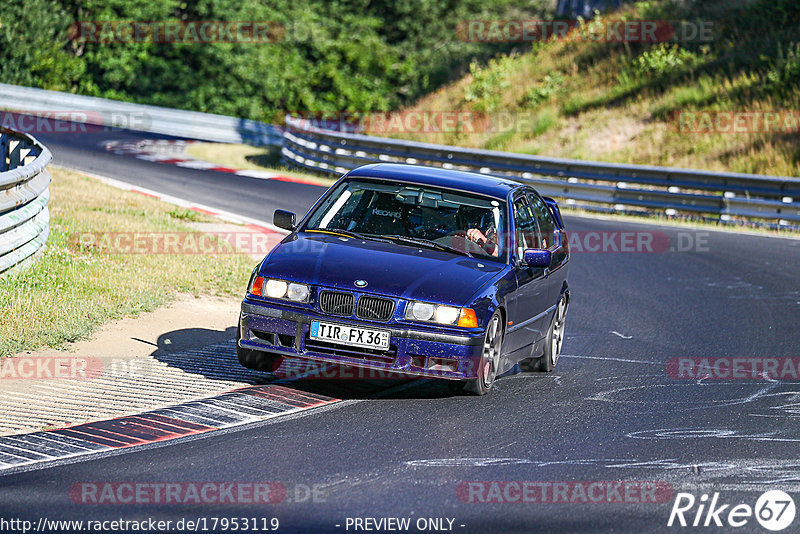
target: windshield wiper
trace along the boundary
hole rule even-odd
[[[371,238],[370,237],[354,232],[348,230],[340,229],[309,229],[308,231],[329,233],[333,233],[342,235],[356,239],[366,240]]]
[[[442,250],[456,254],[465,255],[471,258],[474,256],[469,251],[457,249],[457,248],[430,240],[422,238],[418,238],[400,235],[390,235],[382,236],[388,239],[399,241],[403,243],[424,246],[431,248]]]
[[[338,234],[352,238],[356,239],[365,240],[373,240],[378,241],[389,242],[389,240],[385,239],[381,236],[370,234],[363,234],[347,230],[339,229],[310,229],[307,231],[322,232],[329,233]]]

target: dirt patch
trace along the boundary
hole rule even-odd
[[[604,126],[598,129],[591,129],[582,143],[587,151],[596,154],[607,154],[623,150],[629,148],[630,144],[644,131],[646,124],[642,121],[631,118],[614,118],[605,122]]]
[[[149,356],[156,348],[169,352],[177,352],[191,348],[200,347],[228,339],[228,330],[236,324],[241,299],[221,297],[180,295],[169,305],[152,312],[144,313],[135,318],[126,318],[105,325],[89,339],[72,344],[64,351],[45,349],[22,353],[34,357],[44,357],[71,354],[102,359],[113,358],[137,358]],[[179,333],[192,331],[191,336]]]
[[[22,353],[0,362],[0,409],[4,415],[0,428],[0,434],[11,434],[64,426],[105,418],[131,414],[188,400],[205,397],[264,380],[264,375],[250,371],[238,365],[233,340],[239,312],[240,299],[182,295],[170,305],[152,312],[106,324],[88,340],[70,344],[66,350],[46,349]]]
[[[250,225],[239,225],[215,222],[200,222],[191,224],[192,228],[198,232],[213,235],[230,247],[230,249],[247,255],[254,260],[254,265],[259,261],[284,238],[286,234],[269,231]]]

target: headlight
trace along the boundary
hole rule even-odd
[[[249,289],[250,294],[258,296],[263,296],[276,299],[287,299],[296,302],[304,303],[309,301],[310,290],[309,286],[303,284],[291,283],[282,280],[270,279],[266,279],[256,275]]]
[[[420,302],[411,302],[407,309],[406,318],[421,321],[429,321],[433,319],[436,310],[436,306],[431,304]]]
[[[438,305],[422,302],[413,301],[408,304],[404,318],[417,321],[432,322],[449,325],[455,325],[459,322],[459,318],[462,313],[462,309],[450,306]]]
[[[288,285],[285,281],[269,279],[265,286],[265,296],[277,299],[283,298],[286,296]]]
[[[458,308],[446,306],[438,306],[436,310],[434,318],[436,322],[444,324],[455,324],[459,317],[460,311]]]
[[[287,290],[287,297],[291,300],[295,302],[307,302],[308,300],[310,291],[308,286],[302,284],[290,283]]]

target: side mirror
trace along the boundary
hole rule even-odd
[[[528,267],[548,268],[551,266],[552,256],[550,250],[542,249],[526,249],[523,254],[523,260]]]
[[[273,223],[276,227],[284,229],[290,231],[294,231],[295,227],[295,213],[287,211],[278,209],[279,210],[275,210],[273,218]]]

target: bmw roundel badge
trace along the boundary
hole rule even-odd
[[[367,286],[368,284],[368,282],[364,280],[357,280],[353,283],[356,287],[363,288]]]

